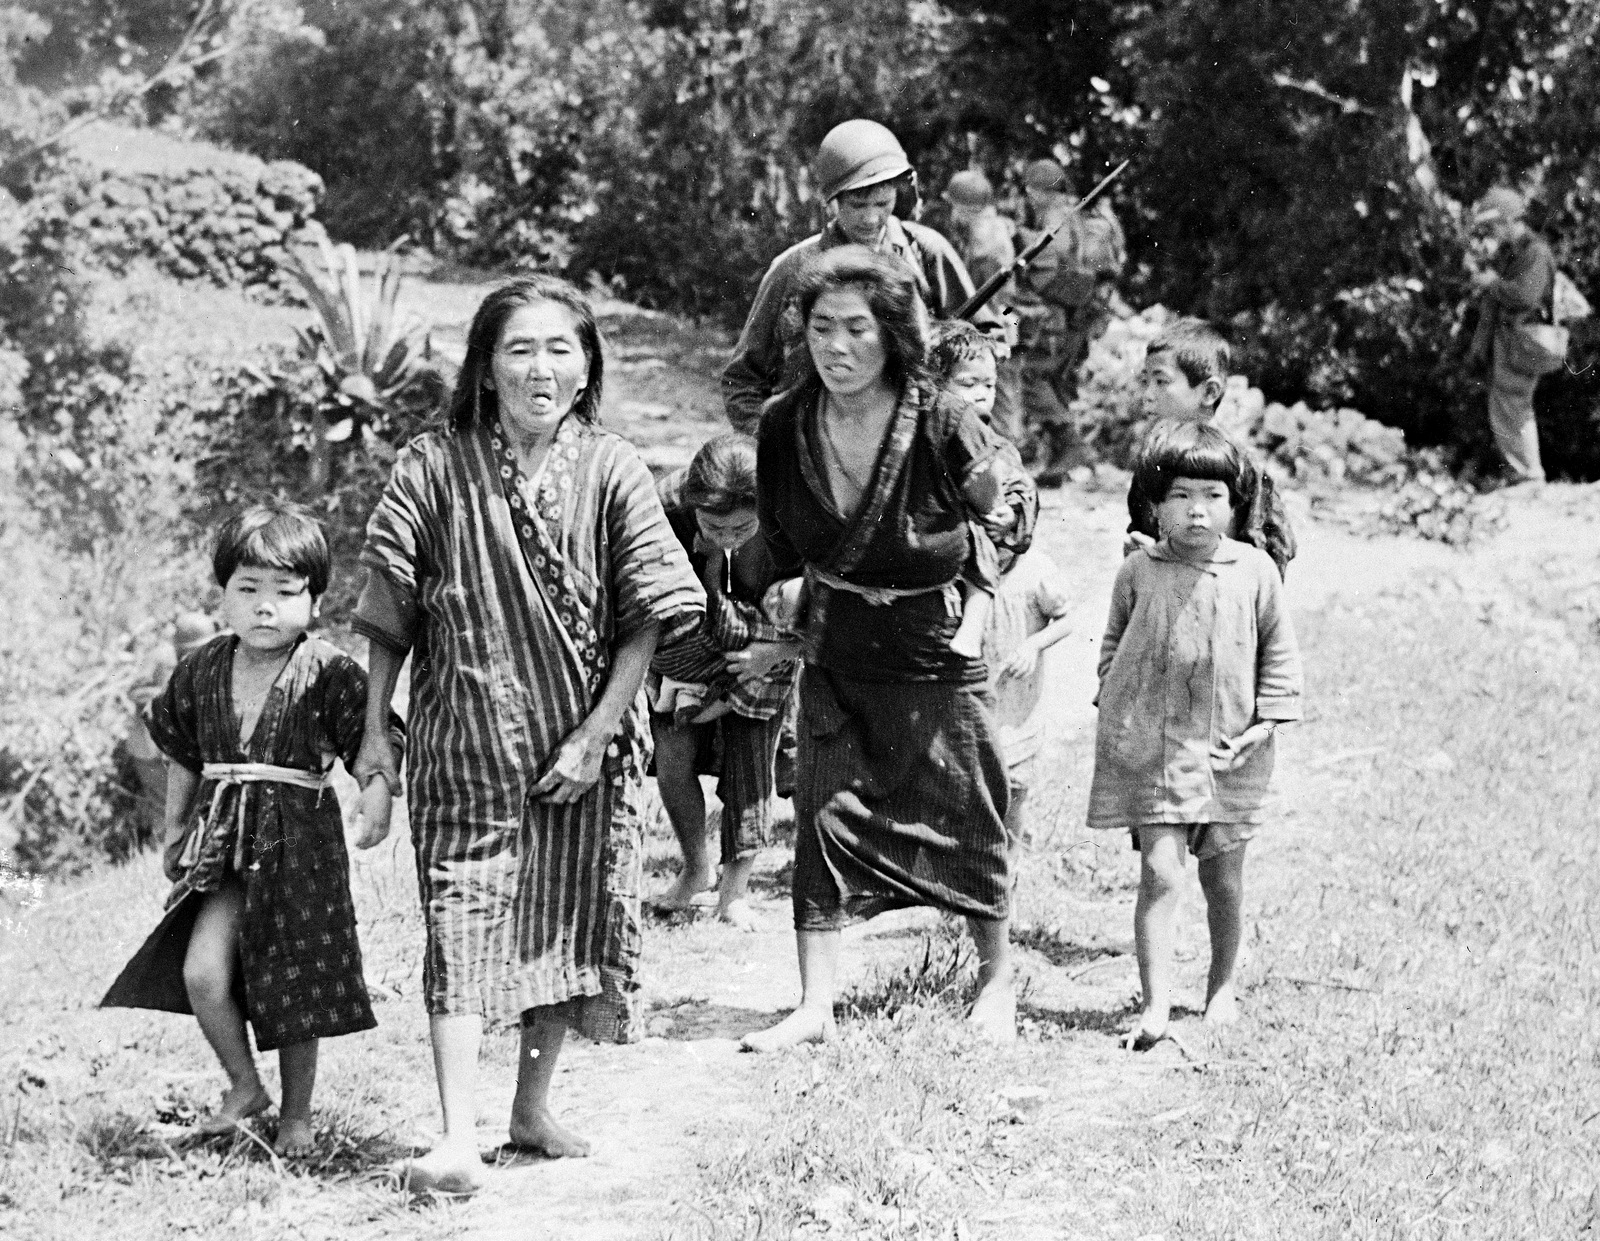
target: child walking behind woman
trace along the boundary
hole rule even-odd
[[[1144,1004],[1127,1044],[1141,1050],[1166,1037],[1172,1000],[1173,932],[1185,869],[1185,849],[1196,856],[1212,942],[1205,1019],[1219,1025],[1236,1020],[1235,971],[1242,929],[1242,888],[1245,847],[1261,823],[1274,762],[1274,730],[1301,715],[1302,669],[1276,566],[1265,552],[1225,536],[1246,499],[1247,464],[1236,445],[1213,427],[1192,423],[1172,427],[1138,463],[1135,484],[1155,505],[1161,538],[1126,558],[1117,577],[1100,660],[1096,757],[1088,820],[1090,828],[1129,831],[1141,856],[1141,878],[1135,913],[1135,933]]]
[[[223,589],[222,620],[230,630],[184,658],[148,711],[150,734],[169,761],[163,869],[174,884],[162,922],[114,983],[101,1005],[193,1013],[231,1081],[220,1108],[199,1126],[200,1134],[224,1135],[271,1106],[245,1032],[247,1020],[262,1051],[278,1048],[283,1094],[275,1148],[284,1155],[305,1155],[313,1145],[311,1106],[319,1039],[373,1028],[376,1024],[364,984],[340,809],[327,778],[335,756],[351,767],[362,742],[367,686],[361,666],[329,644],[307,634],[330,576],[329,554],[322,530],[307,512],[289,506],[252,508],[225,523],[212,557],[216,580]],[[377,844],[388,832],[391,789],[374,777],[362,793],[358,848]]]

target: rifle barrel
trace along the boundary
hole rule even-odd
[[[1026,248],[1011,265],[993,274],[957,309],[952,317],[956,319],[970,320],[1010,278],[1024,270],[1054,239],[1057,233],[1073,217],[1067,216],[1060,224],[1044,233]],[[1074,205],[1073,215],[1082,210],[1100,196],[1129,165],[1130,160],[1125,159]]]

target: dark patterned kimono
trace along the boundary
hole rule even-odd
[[[406,781],[427,933],[424,985],[429,1014],[517,1014],[570,1001],[569,1025],[598,1042],[637,1038],[643,779],[650,741],[642,691],[621,722],[597,784],[575,804],[556,804],[529,795],[553,751],[584,721],[605,686],[615,649],[649,623],[661,624],[663,646],[700,627],[705,595],[664,515],[650,474],[626,440],[570,415],[561,425],[537,477],[524,477],[497,424],[423,435],[403,450],[371,519],[362,561],[373,571],[358,609],[357,629],[395,651],[413,653]]]
[[[778,397],[764,413],[758,454],[759,514],[781,576],[806,575],[806,663],[801,677],[794,903],[797,930],[828,930],[893,907],[925,904],[981,918],[1007,917],[1011,885],[1003,820],[1008,804],[1007,775],[987,701],[985,665],[949,649],[961,615],[958,581],[974,553],[975,534],[963,495],[973,478],[1002,456],[1002,443],[964,402],[912,389],[901,399],[861,503],[852,514],[840,511],[827,476],[816,426],[818,394],[814,385]],[[1037,495],[1025,473],[1016,469],[1001,488],[1017,519],[1004,547],[1025,551],[1037,512]]]
[[[239,947],[243,1007],[260,1050],[370,1029],[376,1025],[363,979],[341,812],[333,787],[303,787],[272,780],[237,783],[214,776],[201,779],[182,851],[193,859],[169,896],[166,916],[108,992],[101,1005],[191,1013],[181,970],[202,893],[216,890],[229,874],[237,874],[246,892]],[[352,659],[322,639],[303,636],[270,691],[247,744],[243,743],[231,692],[236,637],[224,634],[183,660],[148,712],[149,733],[165,755],[196,774],[213,765],[262,764],[299,771],[306,784],[318,784],[336,756],[351,767],[361,746],[367,691],[366,673]]]

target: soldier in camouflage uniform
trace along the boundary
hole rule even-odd
[[[1087,355],[1089,343],[1103,331],[1110,317],[1109,301],[1126,257],[1122,229],[1104,201],[1079,214],[1064,167],[1054,160],[1040,159],[1027,166],[1024,177],[1025,192],[1037,232],[1023,231],[1023,244],[1061,223],[1064,227],[1017,281],[1012,304],[1018,320],[1025,420],[1035,448],[1034,469],[1040,485],[1058,486],[1071,467],[1088,461],[1070,404],[1076,394],[1077,370]]]

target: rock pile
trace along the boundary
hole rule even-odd
[[[322,226],[313,218],[324,187],[319,175],[292,161],[265,162],[236,152],[185,144],[183,158],[173,158],[161,145],[165,136],[107,129],[96,140],[76,145],[69,173],[55,184],[56,208],[102,260],[117,267],[136,257],[147,257],[177,279],[206,279],[220,285],[281,287],[277,265],[289,244],[313,240]],[[131,158],[126,146],[138,148]]]

